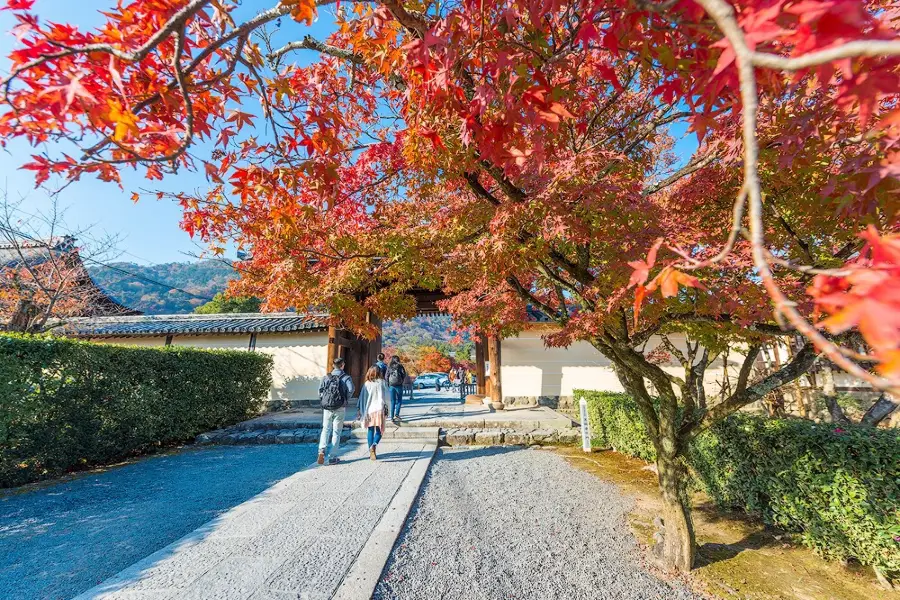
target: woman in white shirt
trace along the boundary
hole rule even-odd
[[[383,434],[386,416],[388,411],[387,399],[391,393],[378,367],[374,366],[367,371],[364,384],[359,396],[357,420],[363,420],[363,425],[367,430],[367,439],[371,460],[377,460],[376,448]]]

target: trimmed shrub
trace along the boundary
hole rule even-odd
[[[576,390],[575,395],[579,402],[582,396],[588,399],[588,412],[593,446],[611,449],[650,462],[655,462],[655,449],[646,432],[641,415],[636,403],[625,393],[585,391]]]
[[[693,441],[688,457],[694,485],[705,491],[720,507],[741,509],[765,522],[795,533],[804,544],[828,559],[853,559],[895,575],[900,574],[900,431],[853,426],[843,428],[799,419],[773,419],[738,413],[718,423]],[[646,460],[654,460],[654,453],[635,403],[625,394],[576,391],[576,398],[587,398],[592,430],[600,432],[595,438],[598,446],[613,447],[620,452]]]
[[[235,351],[210,351],[179,347],[145,348],[98,344],[54,337],[0,334],[0,487],[10,487],[93,465],[109,463],[163,445],[189,440],[201,432],[226,426],[258,414],[271,386],[271,358],[263,354]]]

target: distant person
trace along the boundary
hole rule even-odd
[[[391,391],[390,419],[394,422],[400,421],[400,412],[403,394],[403,386],[408,374],[400,361],[397,355],[391,357],[390,363],[387,369],[387,382]]]
[[[321,465],[326,464],[337,464],[340,460],[334,456],[328,457],[339,449],[345,414],[345,407],[348,399],[352,397],[354,392],[354,385],[351,377],[344,372],[345,362],[344,358],[338,357],[333,362],[334,369],[324,377],[320,384],[319,389],[320,402],[323,409],[323,423],[320,437],[317,463]],[[329,435],[331,439],[331,444],[329,449]]]
[[[377,445],[380,441],[384,430],[385,421],[388,411],[388,403],[391,392],[380,371],[377,366],[373,366],[366,373],[365,382],[359,395],[357,415],[357,420],[362,420],[367,432],[367,442],[371,460],[377,460]]]
[[[385,362],[385,353],[378,353],[376,362],[374,366],[378,368],[382,379],[386,377],[387,373],[387,365]]]

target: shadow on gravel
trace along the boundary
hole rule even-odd
[[[391,463],[400,462],[409,462],[414,461],[419,457],[420,453],[419,451],[409,452],[394,452],[386,451],[384,452],[378,451],[377,460],[379,462],[387,462]],[[363,462],[372,460],[366,456],[355,459],[341,459],[341,464],[349,464],[357,462]]]
[[[284,478],[311,465],[315,459],[316,447],[310,444],[211,447],[146,458],[135,463],[0,497],[0,598],[21,600],[71,598],[249,499]]]
[[[490,447],[454,447],[452,451],[448,448],[440,448],[437,457],[442,461],[455,461],[468,460],[476,458],[501,455],[528,450],[525,446],[494,446]]]

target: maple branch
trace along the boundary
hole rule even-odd
[[[272,133],[274,137],[276,149],[282,150],[281,140],[278,133],[277,126],[274,116],[274,112],[267,93],[266,92],[265,82],[254,65],[243,57],[239,57],[240,63],[245,66],[254,78],[260,87],[260,92],[259,96],[264,108],[264,115],[272,129]]]
[[[51,60],[77,54],[96,53],[107,53],[128,62],[137,62],[144,58],[164,40],[180,28],[205,5],[212,0],[192,0],[175,14],[139,48],[132,52],[125,52],[107,43],[98,43],[75,47],[65,45],[57,41],[46,38],[49,44],[65,49],[59,52],[45,54],[22,65],[12,70],[10,74],[0,82],[4,89],[4,101],[8,101],[9,88],[13,80],[25,71],[41,65]]]
[[[529,292],[518,280],[515,276],[510,275],[506,279],[507,282],[520,297],[538,307],[547,314],[547,316],[559,321],[559,315],[558,311]]]
[[[758,275],[775,306],[775,318],[781,323],[784,318],[798,331],[813,343],[828,359],[848,373],[863,380],[878,389],[900,395],[900,382],[879,377],[865,370],[842,354],[838,346],[830,341],[796,310],[796,304],[786,297],[774,279],[765,245],[761,186],[758,171],[759,146],[757,137],[758,95],[752,51],[737,21],[734,8],[724,0],[697,0],[723,33],[733,49],[738,73],[742,106],[742,136],[744,147],[744,183],[741,196],[745,195],[749,206],[751,253]]]
[[[361,56],[351,51],[327,44],[308,35],[301,40],[288,43],[276,50],[266,56],[270,61],[274,62],[286,53],[296,50],[312,50],[330,56],[344,60],[360,66],[367,66],[365,59]]]
[[[487,173],[495,180],[507,196],[512,200],[518,202],[523,202],[527,197],[525,192],[511,181],[500,168],[485,161],[481,161],[482,166]]]
[[[805,256],[807,261],[811,264],[815,262],[810,245],[807,241],[801,238],[777,208],[773,201],[772,205],[776,218],[782,227],[795,242]]]
[[[487,200],[495,206],[501,205],[501,201],[484,187],[480,182],[476,174],[468,172],[465,172],[464,176],[469,188],[479,196]]]
[[[738,393],[743,392],[747,386],[751,372],[752,367],[761,350],[761,344],[754,344],[750,345],[740,368],[735,388]]]
[[[656,183],[650,185],[644,188],[641,193],[642,196],[648,196],[657,192],[675,183],[681,179],[705,167],[719,159],[719,154],[715,153],[710,153],[705,156],[699,157],[692,157],[688,163],[667,177]]]
[[[423,13],[408,11],[399,0],[381,0],[381,4],[385,7],[404,28],[416,37],[420,38],[424,38],[425,33],[430,27],[428,22]]]
[[[787,71],[795,71],[808,68],[843,59],[864,57],[881,58],[891,56],[900,56],[900,42],[896,41],[876,40],[860,40],[851,42],[792,58],[784,57],[769,53],[755,52],[749,52],[749,61],[757,66]]]

